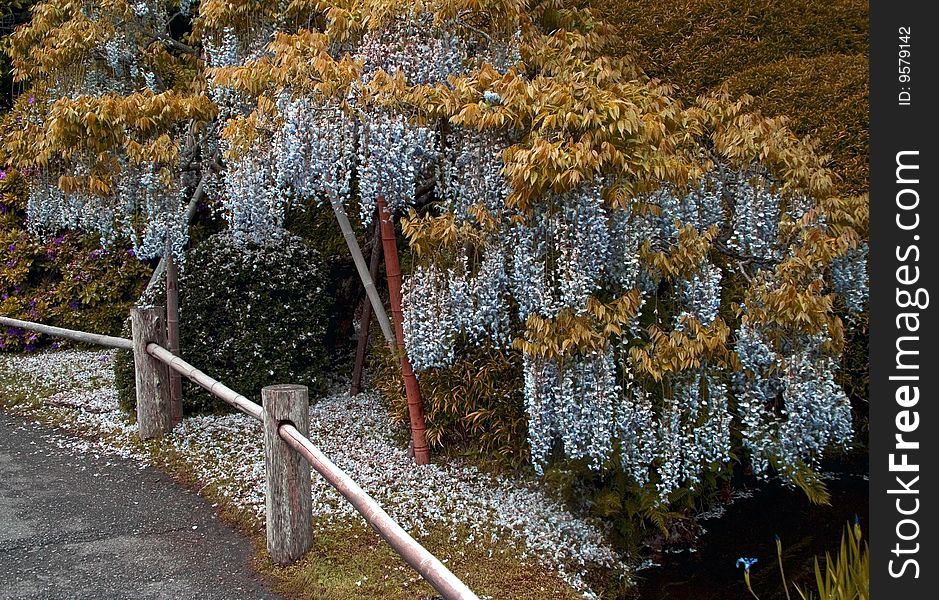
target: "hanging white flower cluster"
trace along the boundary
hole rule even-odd
[[[313,197],[323,195],[331,199],[343,201],[348,197],[355,158],[356,121],[338,105],[322,105],[303,98],[291,98],[285,92],[279,100],[278,106],[282,124],[274,137],[273,147],[275,178],[279,186],[292,188],[298,195]]]
[[[121,32],[106,41],[103,46],[106,64],[110,68],[112,77],[115,82],[121,82],[122,87],[128,85],[125,78],[139,69],[137,61],[137,49],[131,45],[130,40],[125,32]],[[97,85],[91,85],[89,88],[103,93],[107,93]]]
[[[620,360],[619,364],[625,375],[626,383],[622,397],[615,409],[614,439],[618,441],[620,454],[620,466],[637,484],[644,486],[649,482],[651,471],[650,467],[655,459],[658,447],[656,417],[651,398],[641,387],[632,385],[632,374],[628,362]]]
[[[866,242],[856,248],[852,249],[845,255],[837,258],[832,262],[831,271],[832,282],[834,291],[842,296],[849,313],[856,314],[863,311],[869,296],[869,280],[867,268],[867,261],[870,248]]]
[[[681,328],[685,315],[694,317],[697,321],[706,326],[710,326],[718,315],[721,298],[721,285],[722,274],[720,269],[709,261],[705,261],[701,266],[689,279],[680,281],[678,285],[678,298],[683,310],[676,318],[676,328]]]
[[[449,366],[455,358],[454,349],[459,319],[455,314],[454,303],[450,296],[450,287],[448,283],[448,273],[442,272],[434,265],[418,267],[412,275],[404,280],[402,288],[403,325],[407,354],[414,368],[419,371],[424,369]]]
[[[113,209],[106,200],[89,194],[77,193],[65,194],[58,186],[56,180],[47,174],[43,174],[31,179],[27,204],[27,228],[33,235],[40,236],[54,234],[59,228],[69,228],[98,234],[103,245],[110,242],[114,234],[113,230],[114,214]]]
[[[796,468],[800,462],[816,468],[823,452],[830,445],[840,445],[846,447],[851,438],[852,432],[850,403],[843,389],[834,379],[834,373],[837,367],[835,360],[829,356],[822,356],[818,348],[821,340],[784,359],[783,381],[785,385],[783,392],[783,414],[785,418],[779,429],[779,448],[777,455],[787,467]]]
[[[577,315],[586,312],[588,298],[598,289],[606,262],[609,243],[609,227],[601,193],[601,184],[592,183],[556,200],[560,208],[553,221],[550,232],[552,246],[557,255],[553,279],[558,287],[559,308],[572,308]]]
[[[663,188],[650,196],[649,202],[658,208],[658,215],[651,218],[658,228],[651,240],[654,250],[666,250],[678,241],[679,225],[683,226],[692,225],[700,233],[715,225],[721,225],[726,218],[723,205],[724,201],[725,185],[723,179],[724,173],[723,169],[717,169],[702,178],[698,188],[679,196],[670,188]]]
[[[184,247],[188,240],[188,223],[185,217],[185,210],[180,201],[182,193],[178,179],[161,177],[154,164],[135,166],[123,161],[117,196],[124,204],[120,214],[123,232],[131,241],[136,255],[143,260],[164,255],[168,238],[175,257],[182,257]],[[142,221],[143,232],[139,235],[134,220]]]
[[[505,268],[505,258],[502,246],[490,243],[484,245],[481,260],[476,274],[470,282],[470,293],[474,301],[473,309],[464,322],[465,331],[478,342],[486,339],[499,348],[507,348],[511,340],[509,325],[509,311],[506,303],[508,286],[508,280]]]
[[[525,322],[531,314],[547,312],[546,308],[555,304],[551,297],[551,291],[547,277],[547,269],[544,258],[547,250],[547,240],[544,214],[534,214],[528,223],[521,222],[512,227],[510,235],[511,261],[511,268],[509,272],[509,289],[517,305],[519,321]]]
[[[782,255],[778,241],[779,225],[782,203],[782,197],[771,188],[771,184],[764,178],[749,180],[744,173],[736,174],[727,184],[728,190],[735,202],[732,221],[733,233],[727,245],[745,257],[754,257],[763,261],[778,261]]]
[[[436,132],[428,127],[414,125],[404,116],[379,109],[371,112],[360,131],[358,166],[360,214],[363,225],[367,226],[374,215],[379,196],[383,196],[388,210],[393,213],[410,206],[414,201],[419,176],[432,171],[438,157]]]
[[[180,14],[187,16],[191,16],[198,5],[199,0],[180,0]]]
[[[504,267],[504,253],[501,247],[487,245],[483,247],[475,274],[470,273],[468,256],[461,256],[455,268],[444,272],[433,265],[418,267],[415,272],[404,280],[403,289],[404,331],[408,355],[415,369],[449,366],[454,361],[456,337],[461,334],[477,344],[487,343],[499,348],[507,348],[511,340],[509,311],[507,303],[508,283]]]
[[[463,74],[468,54],[465,38],[456,34],[454,30],[435,25],[431,14],[424,12],[395,20],[382,28],[369,31],[364,37],[357,49],[356,57],[364,63],[363,80],[371,79],[379,69],[393,75],[402,74],[410,85],[446,83],[448,75]]]
[[[243,235],[258,244],[266,238],[278,235],[282,230],[285,209],[288,203],[287,196],[277,185],[272,164],[268,152],[258,145],[228,160],[224,180],[224,193],[220,199],[221,208],[233,232]]]
[[[508,285],[518,307],[519,319],[524,322],[532,313],[553,319],[564,309],[572,309],[577,315],[586,312],[588,300],[601,284],[611,245],[610,223],[601,197],[599,184],[588,184],[564,194],[556,194],[550,202],[539,208],[523,222],[517,223],[508,230],[504,244],[510,248],[512,268],[508,270]]]
[[[501,173],[503,166],[502,153],[509,145],[504,137],[489,132],[456,127],[447,136],[451,146],[442,153],[440,172],[438,176],[437,193],[443,202],[443,207],[454,214],[461,220],[471,220],[469,208],[481,204],[489,213],[502,210],[511,187]]]
[[[744,369],[734,375],[734,384],[741,424],[744,448],[749,451],[755,474],[765,474],[772,458],[779,460],[783,468],[796,469],[802,464],[815,466],[823,451],[831,444],[847,444],[852,434],[850,402],[833,377],[837,366],[831,357],[824,355],[820,348],[827,339],[818,336],[802,341],[800,346],[785,356],[773,352],[760,331],[744,323],[737,333],[736,350]]]
[[[610,454],[612,440],[615,430],[614,409],[621,391],[616,381],[616,368],[611,351],[583,357],[573,357],[561,368],[555,361],[524,356],[525,403],[529,418],[529,438],[532,462],[536,471],[541,474],[556,443],[561,442],[565,456],[587,460],[591,468],[599,469]]]
[[[607,282],[617,291],[629,290],[640,286],[640,279],[643,273],[639,258],[639,251],[643,241],[652,239],[655,229],[655,225],[652,219],[634,215],[632,204],[626,207],[611,210],[608,254],[605,269]]]
[[[144,260],[163,255],[168,238],[174,251],[179,256],[188,238],[188,228],[180,202],[181,190],[178,180],[162,178],[155,163],[132,165],[123,157],[119,157],[120,172],[114,175],[117,190],[113,197],[103,197],[81,192],[64,193],[53,178],[47,174],[36,176],[31,181],[27,210],[28,227],[34,235],[51,235],[63,227],[98,234],[102,246],[110,245],[118,235],[130,240],[135,255]],[[79,161],[70,171],[78,176],[89,173],[87,165]]]
[[[664,501],[672,491],[684,485],[694,486],[699,480],[699,473],[710,464],[730,461],[730,427],[731,417],[728,411],[727,387],[710,376],[697,372],[674,383],[672,397],[665,399],[665,405],[658,423],[658,446],[656,471],[658,475],[657,490]]]

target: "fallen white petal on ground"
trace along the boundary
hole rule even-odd
[[[405,529],[418,539],[428,534],[428,525],[460,533],[462,543],[506,544],[524,560],[536,561],[557,574],[586,597],[595,597],[583,580],[587,567],[601,567],[625,574],[627,568],[605,540],[600,524],[577,517],[539,488],[537,482],[490,476],[473,467],[454,463],[416,467],[394,437],[395,430],[378,398],[368,394],[337,394],[317,400],[310,408],[310,439],[369,494]],[[0,394],[9,393],[12,386],[41,394],[43,410],[55,412],[64,426],[81,430],[86,436],[67,442],[75,451],[111,453],[146,463],[148,455],[135,441],[136,429],[119,410],[112,372],[113,351],[63,351],[0,356]],[[264,469],[263,440],[259,423],[241,414],[186,418],[164,441],[183,453],[203,485],[211,486],[235,505],[264,518]],[[324,479],[314,474],[312,488],[314,512],[321,525],[361,518]]]

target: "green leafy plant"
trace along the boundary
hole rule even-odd
[[[518,383],[522,375],[519,356],[485,346],[470,348],[452,365],[446,368],[428,369],[419,375],[425,414],[427,442],[434,447],[496,461],[504,466],[519,466],[527,460],[526,430],[527,420]],[[406,422],[408,417],[403,384],[396,356],[382,345],[377,351],[379,358],[373,382],[374,387],[389,404],[391,417],[397,422]],[[381,339],[377,334],[372,339]]]
[[[870,560],[868,544],[864,541],[859,522],[847,525],[842,535],[838,553],[834,557],[826,551],[824,573],[818,557],[814,561],[815,589],[804,589],[788,581],[785,575],[782,558],[782,544],[780,538],[776,537],[777,562],[787,600],[791,598],[789,590],[790,583],[802,600],[869,600],[869,572]],[[744,567],[744,580],[747,588],[753,597],[759,599],[750,583],[750,568],[758,559],[740,557],[737,561],[737,567]]]
[[[834,557],[826,552],[824,574],[817,557],[814,564],[816,592],[810,590],[804,591],[797,587],[797,591],[803,600],[869,600],[869,566],[870,560],[868,544],[862,540],[862,534],[859,523],[847,526],[842,536],[838,554]]]

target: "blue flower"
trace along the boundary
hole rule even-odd
[[[738,568],[742,565],[747,573],[749,572],[751,567],[758,562],[758,558],[749,558],[739,557],[736,562],[736,567]]]

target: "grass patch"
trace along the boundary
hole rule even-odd
[[[398,600],[431,599],[437,593],[405,563],[378,534],[362,523],[350,523],[342,525],[333,524],[315,527],[313,548],[300,562],[287,567],[277,567],[265,558],[260,561],[259,570],[273,580],[277,591],[294,598],[325,600],[349,600],[367,598]],[[537,565],[521,562],[511,549],[495,549],[496,543],[479,544],[454,542],[445,531],[433,531],[420,542],[439,558],[480,597],[509,598],[520,600],[574,599],[581,597],[557,577],[546,572]]]
[[[626,47],[632,48],[649,74],[680,86],[682,94],[692,97],[711,89],[730,77],[747,69],[791,58],[805,58],[836,54],[866,54],[868,50],[868,4],[859,0],[834,0],[830,2],[818,2],[814,0],[741,0],[733,2],[722,0],[636,0],[629,2],[614,0],[587,0],[583,3],[594,8],[603,19],[617,27]]]

